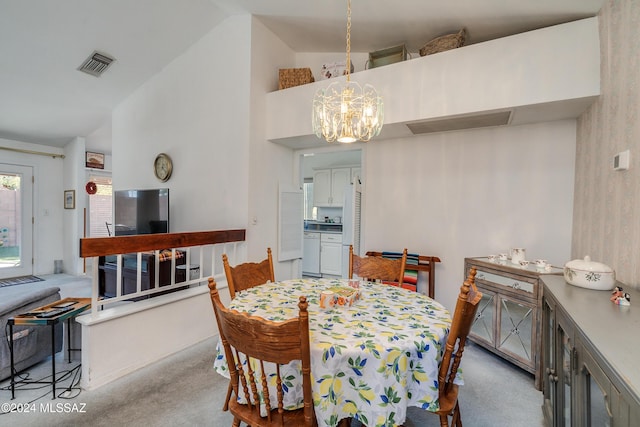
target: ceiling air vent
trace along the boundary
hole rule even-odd
[[[91,56],[85,60],[78,70],[97,77],[101,76],[109,67],[115,59],[101,53],[93,52]]]
[[[410,123],[406,124],[413,134],[422,134],[458,130],[505,125],[510,122],[511,111],[502,111],[498,112],[451,117],[443,119],[436,119]]]

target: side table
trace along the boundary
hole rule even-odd
[[[563,269],[556,267],[540,269],[531,264],[524,268],[519,265],[512,264],[510,260],[502,261],[491,261],[486,257],[465,258],[465,277],[473,266],[477,270],[476,285],[483,294],[476,316],[469,335],[469,339],[515,365],[535,375],[535,388],[541,391],[542,383],[542,338],[541,323],[542,289],[540,277],[544,275],[562,274]]]
[[[80,349],[71,349],[70,323],[73,318],[91,307],[91,298],[66,298],[60,300],[8,319],[10,341],[9,343],[11,363],[11,387],[12,399],[15,399],[15,386],[13,329],[14,325],[39,325],[51,327],[51,347],[52,351],[51,360],[52,372],[51,381],[29,381],[29,383],[37,383],[52,384],[52,389],[53,399],[56,398],[55,344],[55,325],[67,319],[67,348],[69,361],[71,361],[71,351],[80,351]]]

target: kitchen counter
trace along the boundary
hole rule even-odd
[[[342,223],[329,223],[322,221],[305,221],[304,226],[304,231],[315,231],[325,233],[342,233]]]

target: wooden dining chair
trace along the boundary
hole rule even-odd
[[[483,294],[477,290],[475,283],[476,269],[471,267],[468,276],[461,287],[452,319],[450,331],[446,343],[445,351],[439,369],[438,381],[439,393],[439,409],[437,413],[440,417],[440,427],[449,427],[449,416],[451,416],[451,426],[461,427],[462,423],[458,398],[458,385],[453,383],[460,364],[468,334],[475,318],[479,303]]]
[[[236,292],[251,288],[265,283],[269,281],[275,282],[274,270],[273,265],[271,248],[267,248],[267,258],[259,263],[251,262],[242,263],[232,267],[229,263],[227,255],[223,254],[222,256],[225,274],[231,299],[235,297]]]
[[[226,308],[222,303],[213,278],[209,278],[210,295],[231,378],[233,394],[229,399],[228,406],[234,418],[232,426],[237,427],[243,422],[251,426],[317,426],[312,397],[309,331],[308,303],[305,295],[299,298],[299,317],[281,322],[274,322]],[[295,410],[285,410],[283,402],[283,380],[280,367],[293,361],[300,361],[302,371],[303,407]],[[266,384],[274,382],[270,374],[265,374],[266,365],[275,365],[275,382],[277,391],[273,397]],[[263,417],[260,410],[261,403],[268,409]],[[247,403],[239,403],[238,398],[241,393]],[[259,378],[254,368],[260,366]]]
[[[236,291],[242,291],[265,283],[269,281],[275,282],[271,248],[267,247],[267,258],[259,263],[249,262],[239,264],[234,267],[230,266],[228,258],[226,254],[222,255],[225,274],[231,299],[235,298]],[[232,392],[231,384],[230,383],[224,403],[223,411],[228,411],[228,402]]]
[[[353,246],[350,244],[349,253],[349,279],[352,279],[354,274],[361,278],[365,278],[369,280],[379,280],[385,282],[391,282],[401,284],[403,280],[407,256],[407,249],[403,249],[402,256],[398,259],[390,259],[381,257],[371,256],[361,257],[353,253]]]

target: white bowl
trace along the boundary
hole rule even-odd
[[[567,283],[576,286],[596,290],[610,290],[614,288],[615,284],[615,273],[613,269],[602,263],[596,262],[592,262],[589,256],[585,256],[583,260],[579,259],[567,262],[564,267],[564,277]]]

